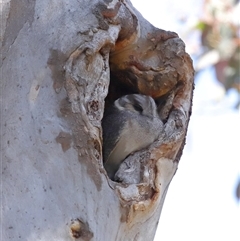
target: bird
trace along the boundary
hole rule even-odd
[[[113,105],[106,110],[102,119],[103,139],[103,157],[104,167],[110,179],[114,180],[114,177],[122,162],[131,154],[147,147],[157,139],[163,127],[163,124],[158,114],[156,103],[152,97],[140,94],[130,94],[121,97],[114,101]]]

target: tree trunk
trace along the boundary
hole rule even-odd
[[[39,0],[3,0],[1,4],[1,43],[1,155],[2,161],[1,188],[2,216],[1,214],[2,240],[46,240],[123,241],[153,240],[157,226],[167,189],[176,171],[184,144],[191,108],[193,85],[193,71],[191,58],[185,52],[184,42],[174,33],[157,29],[150,24],[136,11],[128,0],[59,0],[55,1]],[[129,93],[139,93],[152,96],[158,105],[159,114],[164,124],[163,130],[159,130],[159,138],[150,146],[129,156],[122,164],[117,174],[118,182],[109,179],[103,166],[102,153],[102,133],[101,122],[105,108],[118,98]]]

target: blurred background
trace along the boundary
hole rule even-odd
[[[195,78],[195,89],[193,103],[193,111],[188,131],[187,142],[176,174],[170,186],[164,205],[159,223],[159,227],[154,241],[173,241],[177,240],[192,241],[240,241],[240,235],[240,113],[240,33],[240,5],[239,0],[187,0],[183,1],[175,0],[151,0],[145,1],[131,0],[132,3],[146,19],[158,28],[177,32],[186,44],[186,50],[192,57],[196,73]]]

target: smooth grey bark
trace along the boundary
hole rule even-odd
[[[191,61],[184,48],[184,44],[176,35],[155,29],[132,7],[130,1],[68,0],[47,1],[43,0],[4,0],[1,4],[1,137],[1,199],[2,211],[1,220],[2,240],[59,240],[130,241],[153,240],[167,189],[176,171],[183,146],[190,114],[193,83],[193,71]],[[105,98],[109,92],[110,70],[113,76],[123,85],[127,76],[132,91],[151,95],[156,98],[165,98],[159,112],[165,121],[165,128],[159,139],[146,150],[135,153],[124,162],[119,171],[119,178],[123,183],[112,182],[107,176],[102,164],[102,137],[101,120],[104,112]],[[144,82],[144,78],[156,75],[162,75],[164,80],[162,84],[153,84],[153,90]],[[136,46],[151,51],[150,58],[136,53]],[[136,170],[130,175],[126,168],[135,164]],[[131,76],[136,75],[132,83]],[[134,57],[129,61],[129,55]],[[113,101],[108,97],[109,102]]]

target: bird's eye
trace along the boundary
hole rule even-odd
[[[133,105],[133,106],[135,110],[139,112],[143,112],[143,110],[142,106],[136,103]]]

